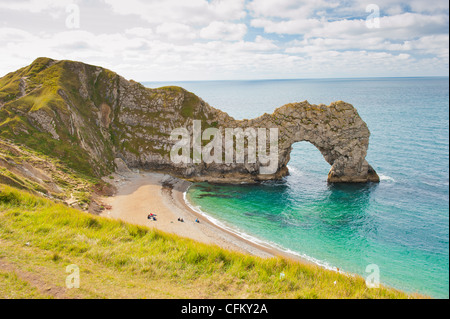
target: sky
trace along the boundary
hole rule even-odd
[[[449,5],[447,0],[343,0],[183,0],[148,1],[135,0],[0,0],[0,76],[29,64],[37,57],[74,60],[105,67],[129,79],[140,81],[171,81],[324,78],[366,77],[449,76]]]

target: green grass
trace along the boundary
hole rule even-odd
[[[24,269],[64,288],[65,267],[70,264],[77,264],[81,270],[80,288],[67,291],[68,297],[95,298],[261,298],[409,298],[407,294],[387,288],[368,289],[363,278],[347,276],[323,269],[314,265],[308,265],[282,258],[261,258],[230,251],[214,246],[139,226],[87,214],[51,201],[8,186],[0,185],[0,258],[10,262],[20,269]],[[30,297],[40,298],[40,294],[35,294],[13,274],[3,274],[15,284],[0,286],[0,296],[20,296],[23,290],[27,290]],[[284,278],[279,277],[284,272]]]
[[[16,273],[12,271],[8,272],[0,270],[0,299],[22,299],[39,298],[41,299],[49,297],[39,292],[37,288],[30,285],[27,281],[20,279]]]
[[[63,159],[70,167],[79,172],[92,176],[100,176],[110,173],[113,168],[112,160],[113,156],[111,147],[95,125],[90,125],[96,113],[92,110],[92,101],[83,99],[79,93],[80,81],[77,74],[74,70],[82,67],[79,63],[68,61],[62,61],[50,64],[53,60],[46,58],[38,58],[29,66],[10,73],[0,79],[0,102],[5,104],[0,110],[0,138],[9,139],[46,154],[52,154],[56,157]],[[108,99],[105,97],[106,83],[110,81],[113,73],[104,69],[97,81],[102,84],[98,90],[99,84],[93,85],[89,93],[99,104]],[[55,139],[50,133],[36,127],[36,123],[30,115],[37,111],[46,114],[50,119],[59,138]],[[80,138],[93,149],[102,149],[102,155],[105,161],[96,161],[81,145]],[[83,124],[78,127],[78,133],[70,130],[71,114],[77,114]],[[94,78],[95,66],[83,65],[88,80]],[[23,80],[26,84],[25,96],[21,96],[19,84]]]
[[[180,112],[183,117],[188,118],[193,118],[194,116],[194,112],[196,109],[199,103],[199,98],[195,95],[193,93],[189,92],[186,91],[184,95],[183,105]]]
[[[96,185],[99,189],[107,184],[97,178],[84,175],[69,168],[64,162],[33,150],[23,145],[19,145],[0,139],[0,184],[4,184],[28,191],[34,194],[41,193],[45,194],[50,197],[63,200],[71,198],[77,200],[82,207],[86,207],[90,202],[90,198]],[[21,173],[23,169],[30,166],[46,175],[50,179],[40,180],[39,182],[26,174]],[[53,182],[59,189],[56,193],[52,186]]]
[[[4,168],[0,166],[0,182],[6,184],[11,185],[17,188],[40,192],[41,193],[47,193],[47,190],[43,187],[37,183],[31,181],[27,179],[23,178]]]

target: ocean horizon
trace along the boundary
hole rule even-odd
[[[187,191],[186,198],[190,205],[220,224],[254,241],[260,241],[308,259],[326,267],[367,277],[366,267],[373,264],[379,267],[381,284],[407,291],[428,295],[437,298],[448,298],[449,278],[449,177],[448,77],[409,77],[383,78],[303,79],[141,82],[147,87],[153,88],[170,85],[180,86],[196,94],[212,106],[220,109],[237,119],[253,118],[273,111],[284,104],[306,100],[314,104],[329,104],[334,101],[342,100],[354,106],[371,131],[367,160],[380,175],[380,183],[338,185],[326,183],[330,166],[314,146],[307,142],[295,143],[288,166],[290,174],[281,180],[254,185],[217,185],[197,182]]]
[[[175,83],[189,83],[222,82],[237,82],[244,81],[242,82],[259,81],[298,81],[321,80],[363,80],[365,79],[370,80],[374,80],[381,79],[379,80],[396,79],[420,79],[435,78],[448,79],[450,76],[438,75],[434,75],[430,76],[389,76],[367,77],[319,77],[315,78],[311,77],[299,78],[259,78],[237,79],[226,79],[204,80],[178,80],[150,81],[144,80],[138,82],[148,87],[156,88],[160,85],[175,85]]]

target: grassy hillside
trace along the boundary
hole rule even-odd
[[[406,294],[390,289],[367,289],[363,278],[346,276],[311,265],[307,265],[281,258],[265,259],[228,251],[215,246],[198,243],[194,241],[142,227],[87,214],[30,193],[0,184],[0,298],[196,298],[408,298]],[[65,289],[66,267],[70,264],[76,264],[80,269],[80,289]]]
[[[97,113],[100,106],[105,100],[105,90],[100,84],[110,81],[112,71],[70,61],[57,61],[47,58],[38,58],[30,65],[8,74],[0,79],[0,138],[7,139],[27,146],[44,154],[51,154],[60,159],[77,171],[92,176],[99,176],[106,174],[112,170],[112,161],[113,157],[110,143],[98,126]],[[86,93],[82,92],[86,86]]]
[[[16,144],[24,145],[33,150],[59,159],[72,169],[78,173],[94,177],[106,176],[114,170],[114,157],[128,159],[127,165],[139,166],[145,163],[155,164],[157,158],[168,157],[171,144],[167,142],[173,128],[184,126],[190,118],[201,120],[203,129],[215,123],[218,111],[208,106],[195,95],[179,87],[170,86],[157,89],[150,89],[132,80],[128,81],[111,71],[103,68],[74,61],[45,58],[38,58],[28,66],[7,74],[0,79],[0,139],[11,141]]]
[[[82,174],[71,169],[61,160],[40,153],[28,148],[23,145],[18,145],[0,138],[0,183],[15,187],[19,189],[26,190],[37,195],[43,195],[49,198],[65,202],[73,207],[84,210],[88,210],[93,213],[98,213],[102,205],[97,195],[111,195],[114,190],[113,186],[106,182],[100,179]]]

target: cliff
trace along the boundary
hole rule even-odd
[[[146,88],[137,82],[127,80],[113,72],[103,68],[82,63],[64,60],[58,61],[47,58],[38,58],[31,65],[8,74],[0,79],[0,137],[60,159],[73,169],[91,176],[101,176],[113,171],[124,161],[128,167],[162,171],[191,180],[232,183],[251,182],[280,178],[288,174],[287,165],[293,142],[308,141],[317,147],[331,167],[328,177],[328,182],[379,182],[378,176],[365,159],[369,142],[369,130],[352,105],[341,101],[328,105],[312,105],[307,102],[287,104],[275,110],[273,114],[265,114],[252,120],[236,120],[224,112],[212,107],[195,95],[179,87]],[[256,151],[258,160],[254,163],[236,161],[236,153],[232,162],[225,162],[226,142],[222,134],[221,143],[215,145],[214,154],[220,147],[223,151],[212,163],[189,161],[176,163],[171,159],[170,152],[177,143],[171,135],[176,128],[183,128],[195,139],[193,128],[194,120],[205,130],[209,128],[224,134],[226,128],[241,129],[245,132],[261,129],[277,129],[278,136],[276,157],[272,157],[269,162],[276,167],[272,172],[262,174],[261,169],[270,165],[259,160],[262,154],[271,151],[266,144]],[[244,142],[245,154],[251,149],[250,134]],[[200,140],[202,147],[207,147],[208,140]],[[192,160],[195,156],[195,150],[187,156]],[[188,146],[193,146],[194,141],[190,141]]]

